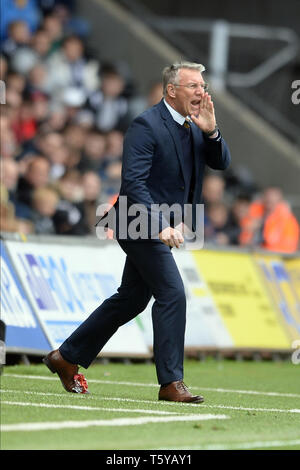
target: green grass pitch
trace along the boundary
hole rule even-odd
[[[115,362],[105,364],[94,364],[87,370],[79,369],[86,375],[89,385],[90,395],[78,395],[65,392],[56,374],[52,375],[43,364],[24,366],[5,366],[1,381],[1,449],[25,450],[68,450],[187,449],[265,449],[300,449],[300,365],[295,365],[291,361],[275,362],[236,361],[208,359],[202,362],[194,360],[185,360],[185,382],[193,392],[204,395],[205,403],[196,405],[161,402],[157,401],[158,391],[154,364],[127,364]]]

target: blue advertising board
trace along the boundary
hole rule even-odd
[[[108,297],[116,292],[120,282],[125,254],[115,245],[102,247],[94,246],[68,245],[53,243],[38,243],[11,241],[6,241],[6,247],[16,271],[35,314],[49,340],[52,349],[58,348],[67,337]],[[148,348],[145,343],[142,332],[136,321],[132,320],[121,327],[103,348],[102,353],[125,354],[129,353],[148,354]],[[135,342],[131,341],[134,336]]]
[[[48,341],[30,304],[8,256],[3,242],[0,240],[1,258],[1,318],[6,325],[6,336],[5,340],[6,348],[22,352],[33,351],[47,351],[51,349]]]

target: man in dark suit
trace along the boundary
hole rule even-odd
[[[156,105],[148,109],[134,120],[125,137],[123,155],[122,180],[119,200],[100,222],[111,220],[111,213],[115,215],[114,229],[117,240],[127,256],[121,283],[117,293],[104,301],[73,333],[58,349],[52,352],[43,360],[51,371],[58,374],[66,391],[84,393],[87,389],[84,377],[78,373],[78,364],[87,368],[103,347],[120,326],[132,319],[144,310],[152,296],[155,300],[152,310],[154,338],[153,349],[158,381],[160,385],[159,400],[199,403],[205,400],[200,396],[193,396],[183,382],[184,339],[186,316],[186,299],[183,283],[171,251],[173,247],[179,248],[184,241],[183,235],[171,217],[167,217],[156,206],[166,203],[169,207],[176,203],[184,212],[184,205],[191,203],[194,215],[196,205],[200,203],[202,183],[205,166],[222,171],[228,166],[230,159],[229,150],[217,127],[213,103],[202,76],[204,68],[201,64],[183,62],[166,67],[163,72],[164,98]],[[128,210],[138,203],[143,216],[140,231],[130,229],[133,218],[122,208],[121,198],[126,197]],[[125,234],[122,226],[122,217],[125,221]],[[193,215],[192,230],[196,222]]]

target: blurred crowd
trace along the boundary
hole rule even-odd
[[[229,172],[224,177],[214,174],[208,174],[204,180],[203,193],[205,208],[205,223],[204,228],[205,242],[221,246],[232,245],[237,245],[245,247],[257,247],[271,251],[285,253],[292,253],[299,250],[300,234],[300,226],[280,188],[274,186],[260,189],[252,182],[248,178],[244,179],[241,173],[239,178]]]
[[[5,84],[5,104],[1,104],[0,128],[1,200],[1,231],[46,234],[83,235],[93,234],[97,207],[101,203],[112,202],[116,199],[120,185],[124,133],[134,117],[148,107],[159,102],[162,97],[162,86],[160,82],[154,83],[147,96],[140,96],[127,64],[114,62],[107,63],[88,49],[86,40],[90,32],[88,23],[74,14],[74,0],[1,0],[1,7],[5,13],[1,18],[0,78]],[[257,187],[241,174],[237,176],[230,171],[221,176],[216,173],[208,173],[204,180],[203,195],[205,206],[205,240],[216,245],[260,246],[275,251],[293,252],[299,248],[299,225],[279,188],[268,188],[260,194]]]

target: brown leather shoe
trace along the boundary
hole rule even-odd
[[[187,387],[183,381],[175,381],[161,387],[159,393],[159,400],[173,401],[177,402],[194,403],[202,403],[205,399],[201,396],[193,396],[189,391]]]
[[[43,360],[44,363],[49,369],[52,373],[57,373],[66,391],[74,393],[88,393],[88,388],[87,383],[85,378],[82,374],[78,374],[78,365],[70,363],[63,358],[59,350],[54,350],[47,355]]]

